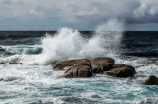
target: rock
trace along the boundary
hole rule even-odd
[[[8,82],[10,81],[19,80],[17,79],[22,80],[22,78],[18,77],[10,76],[12,77],[8,77],[0,78],[0,81]]]
[[[64,75],[63,75],[58,78],[83,78],[92,77],[92,75],[91,66],[87,65],[76,65],[68,69],[67,70]]]
[[[149,77],[145,82],[144,84],[147,85],[158,85],[158,78],[155,76],[149,76]]]
[[[59,62],[55,62],[57,63],[52,64],[53,70],[64,70],[65,67],[76,65],[81,65],[82,64],[86,65],[90,65],[90,60],[86,59],[78,59],[74,60],[70,60]]]
[[[118,64],[114,65],[112,69],[109,71],[108,72],[104,72],[104,74],[106,74],[110,76],[117,77],[125,78],[130,76],[136,74],[135,68],[129,65],[121,64]]]
[[[11,62],[8,61],[4,62],[0,62],[0,64],[21,64],[23,63]]]
[[[115,63],[114,59],[105,57],[96,57],[98,58],[94,58],[91,60],[91,64],[93,72],[94,73],[103,73],[103,71],[109,71]]]

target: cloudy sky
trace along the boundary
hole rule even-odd
[[[93,30],[100,24],[105,23],[110,20],[109,19],[113,18],[117,18],[117,20],[123,22],[126,29],[127,30],[150,31],[154,31],[158,30],[158,0],[0,0],[0,30],[57,30],[62,27],[66,27],[81,30]]]

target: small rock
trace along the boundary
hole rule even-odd
[[[158,85],[158,78],[155,76],[149,76],[149,77],[145,82],[144,84],[147,85]]]
[[[10,76],[12,77],[8,77],[0,78],[0,81],[8,82],[20,79],[23,79],[19,77]]]

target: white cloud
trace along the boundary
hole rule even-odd
[[[25,19],[30,18],[40,18],[44,15],[42,13],[38,8],[38,6],[41,4],[37,4],[37,6],[35,3],[27,1],[28,0],[22,0],[24,1],[20,0],[1,0],[0,3],[0,17],[3,18],[21,18]]]
[[[113,17],[120,19],[128,20],[130,18],[129,22],[130,20],[132,23],[135,19],[138,21],[142,19],[142,17],[146,18],[147,17],[146,21],[151,20],[148,22],[151,22],[152,18],[157,18],[158,16],[158,1],[156,0],[118,0],[120,1],[112,0],[62,0],[14,0],[1,0],[0,3],[0,18],[7,18],[28,19],[37,19],[41,18],[43,19],[57,17],[61,18],[64,21],[81,23],[79,22],[97,23],[105,21],[110,18]]]
[[[139,3],[138,0],[126,1],[128,0],[121,0],[118,2],[115,1],[117,0],[97,0],[99,1],[93,0],[89,0],[85,1],[81,0],[80,1],[76,1],[71,3],[67,2],[62,5],[61,8],[60,16],[61,16],[63,20],[65,20],[75,22],[79,21],[80,22],[101,22],[112,17],[116,17],[125,19],[127,17],[132,14],[134,9],[135,9],[137,5],[134,5]]]
[[[134,14],[137,18],[141,18],[144,17],[144,18],[148,17],[152,18],[153,17],[158,17],[158,1],[156,0],[148,1],[150,0],[141,0],[140,3],[141,1],[141,5],[137,8],[134,10]]]
[[[138,7],[138,8],[134,10],[134,15],[138,18],[143,16],[147,16],[147,15],[149,11],[149,7],[144,3],[142,4]]]

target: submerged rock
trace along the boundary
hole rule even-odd
[[[15,62],[5,61],[7,62],[0,62],[0,64],[21,64],[23,63]]]
[[[149,76],[149,77],[145,82],[144,84],[147,85],[158,85],[158,78],[155,76]]]
[[[82,64],[86,65],[90,65],[90,60],[86,59],[78,59],[74,60],[70,60],[59,62],[55,62],[57,63],[52,64],[53,70],[64,70],[65,67],[76,65],[82,65]]]
[[[18,77],[10,76],[12,77],[8,77],[0,78],[0,82],[1,81],[7,82],[17,80],[22,80],[22,78]]]
[[[87,65],[76,65],[66,70],[65,74],[59,77],[60,78],[83,78],[92,77],[92,73],[91,66]]]
[[[112,67],[115,63],[114,59],[105,57],[96,57],[98,58],[93,58],[91,61],[91,66],[94,74],[95,73],[103,73],[103,71],[110,71],[108,70],[112,69]]]
[[[112,69],[110,71],[106,72],[103,73],[106,74],[110,76],[117,77],[125,78],[130,76],[136,74],[135,68],[133,66],[122,64],[118,64],[114,65]]]

